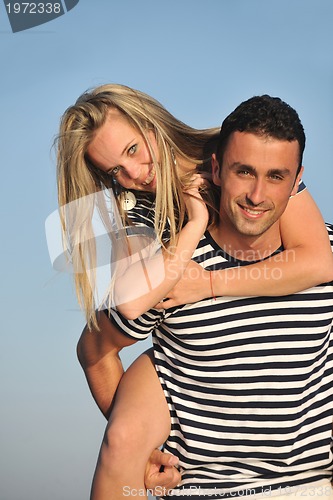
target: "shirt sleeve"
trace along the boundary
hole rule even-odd
[[[111,322],[121,333],[130,338],[136,340],[144,340],[149,337],[164,319],[165,311],[163,310],[152,309],[135,320],[128,320],[119,312],[113,308],[105,311]]]
[[[139,340],[144,340],[151,335],[163,319],[165,314],[163,310],[152,309],[135,320],[128,320],[115,308],[106,309],[105,307],[104,311],[113,325],[123,334],[132,339]],[[153,197],[146,193],[139,193],[135,192],[136,202],[135,206],[127,212],[127,216],[132,225],[127,227],[126,230],[128,235],[146,236],[150,234],[153,239],[155,233],[154,228],[155,202]],[[156,251],[157,245],[156,241],[149,250],[153,255]]]

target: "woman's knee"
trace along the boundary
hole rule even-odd
[[[148,440],[147,436],[149,433],[149,421],[144,421],[140,418],[137,419],[133,418],[127,419],[125,414],[123,414],[121,419],[118,418],[110,421],[107,427],[104,438],[109,446],[119,450],[126,448],[130,449],[132,448],[143,447]]]
[[[149,440],[149,426],[142,423],[138,425],[133,422],[129,425],[125,418],[121,421],[117,420],[109,423],[105,432],[102,445],[99,459],[103,466],[112,473],[124,467],[129,467],[132,462],[138,466],[142,462],[143,468],[156,445]]]

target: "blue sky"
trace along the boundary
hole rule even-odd
[[[280,96],[298,110],[307,134],[304,179],[327,221],[333,221],[333,140],[333,4],[330,0],[128,0],[80,0],[77,6],[65,15],[39,27],[12,34],[3,3],[0,7],[1,119],[1,168],[2,240],[0,364],[1,395],[0,458],[0,499],[7,500],[88,500],[91,479],[105,423],[90,396],[75,354],[76,343],[85,322],[77,305],[70,276],[56,273],[50,266],[44,234],[44,220],[56,207],[55,161],[52,146],[62,112],[87,88],[107,82],[123,83],[151,94],[179,118],[195,127],[216,126],[241,101],[253,95],[264,93]],[[126,366],[144,346],[138,345],[123,356]]]

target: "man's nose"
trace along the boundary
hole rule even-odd
[[[265,190],[264,181],[263,181],[259,179],[255,179],[251,184],[249,191],[248,189],[247,197],[252,203],[254,205],[258,205],[264,201],[265,199]]]

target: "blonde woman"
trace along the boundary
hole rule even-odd
[[[158,290],[154,290],[127,310],[125,305],[121,312],[129,317],[135,317],[149,309],[166,296],[183,273],[193,248],[200,237],[206,216],[197,187],[197,178],[193,187],[193,174],[203,162],[207,146],[216,136],[216,130],[196,131],[179,122],[158,103],[144,94],[121,86],[107,85],[82,96],[64,115],[59,138],[59,201],[62,206],[107,186],[113,186],[113,180],[130,192],[148,191],[156,196],[154,208],[154,225],[159,238],[168,230],[172,252],[166,249],[165,262],[179,263],[176,277],[169,276],[167,264],[165,281]],[[281,223],[282,235],[285,251],[267,261],[251,265],[259,272],[251,274],[248,266],[236,274],[227,270],[208,273],[211,278],[202,277],[202,297],[217,295],[277,295],[288,294],[331,279],[332,257],[320,214],[306,190],[291,200]],[[116,371],[110,374],[110,368],[104,367],[110,353],[114,356],[122,347],[133,342],[114,331],[104,314],[98,320],[99,335],[94,335],[87,329],[79,346],[79,351],[92,392],[102,411],[107,415],[113,395],[121,374],[118,361],[114,366]],[[158,381],[145,356],[128,371],[120,389],[111,422],[123,419],[133,431],[138,422],[147,421],[144,409],[153,417],[154,408],[164,404],[158,391]],[[119,439],[114,456],[116,465],[111,487],[105,483],[103,448],[95,476],[92,498],[122,498],[124,493],[121,488],[129,482],[137,487],[142,480],[147,451],[159,445],[168,436],[160,434],[161,421],[149,420],[149,440],[145,433],[138,431],[146,445],[145,454],[140,448],[140,465],[136,455],[133,468],[130,464],[132,458],[128,447],[123,454],[128,457],[122,467]],[[89,326],[96,328],[97,323],[91,291],[83,273],[76,277],[78,291],[83,300]],[[96,367],[98,372],[106,374],[104,382],[99,388],[96,382]],[[135,416],[130,416],[131,406],[124,403],[126,397],[133,401]],[[101,346],[89,355],[89,347],[95,342]],[[177,252],[182,255],[186,253],[185,258],[173,259]],[[136,467],[142,479],[135,480]],[[190,230],[185,233],[187,226],[194,221]],[[143,387],[136,383],[140,380],[144,381]],[[163,428],[168,430],[168,424],[164,421]],[[110,340],[110,328],[115,340]],[[275,279],[278,268],[280,280]],[[196,290],[194,300],[200,299]],[[308,219],[314,223],[309,228]],[[195,230],[199,219],[199,229]],[[148,398],[152,405],[147,406]]]

